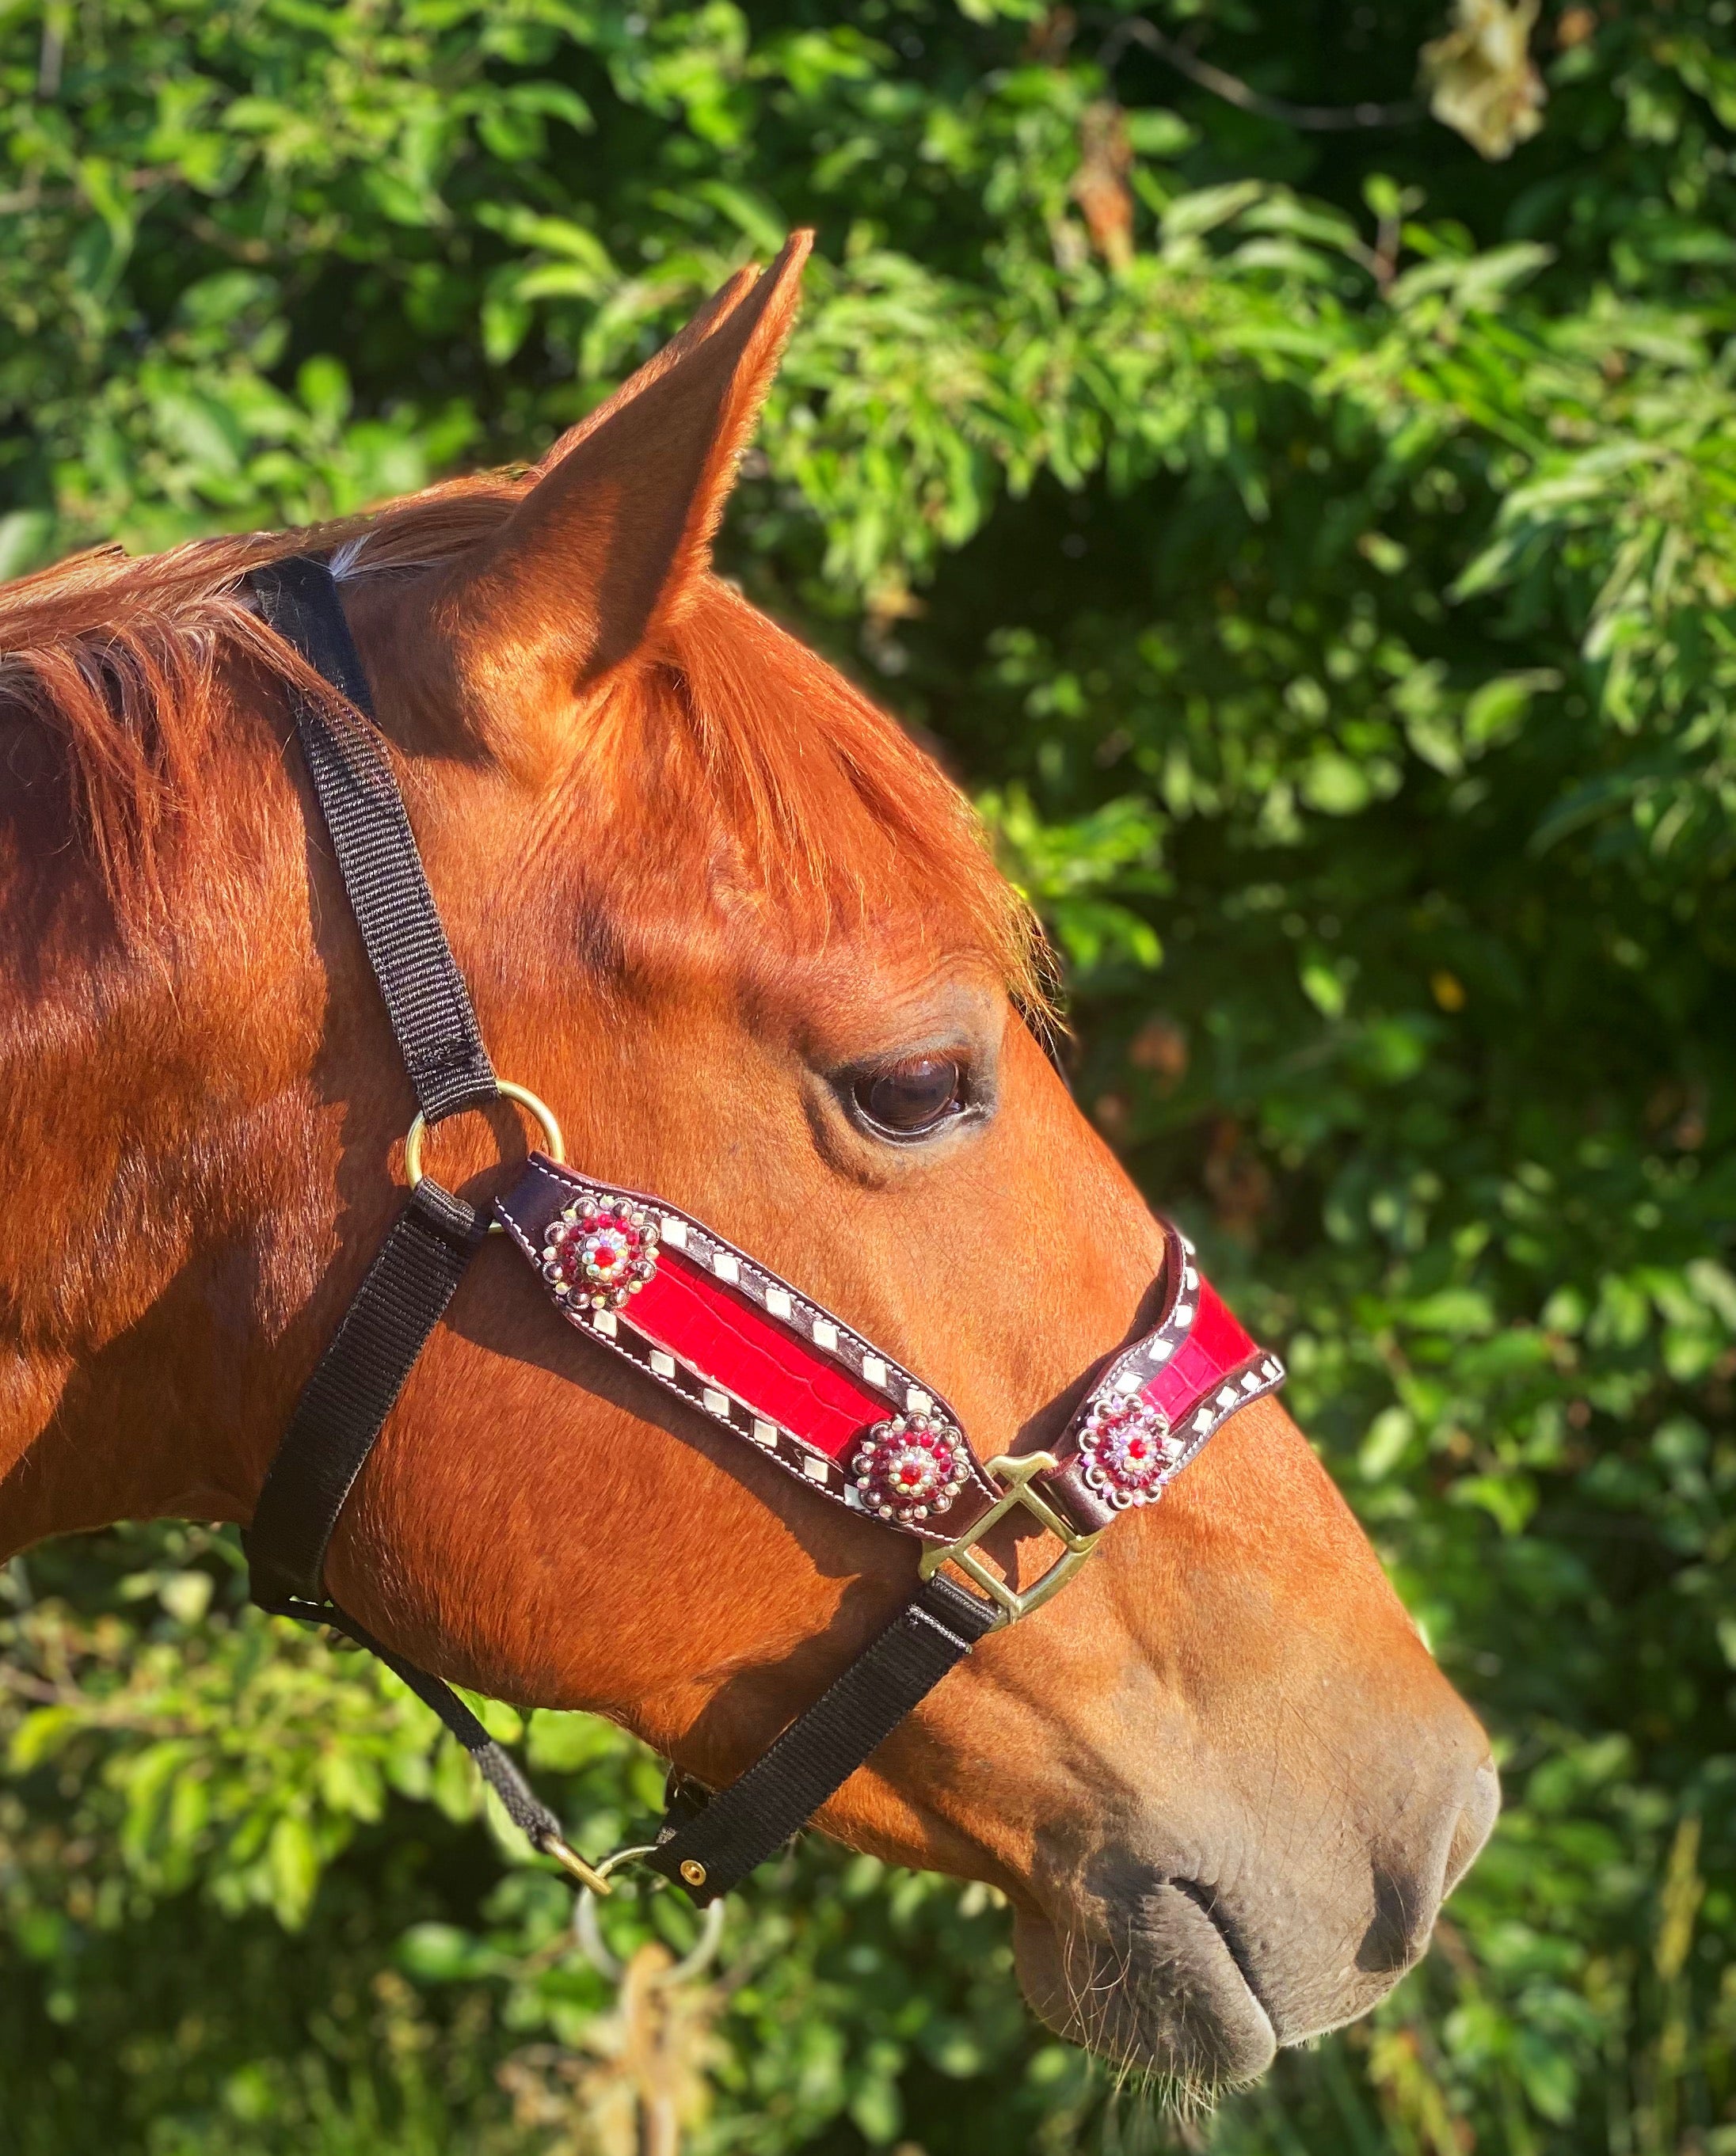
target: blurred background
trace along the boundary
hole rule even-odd
[[[1294,1373],[1289,1393],[1446,1667],[1496,1732],[1509,1809],[1423,1965],[1377,2013],[1203,2118],[1174,2119],[1030,2022],[995,1897],[807,1841],[754,1881],[675,2033],[689,2150],[967,2156],[1205,2148],[1232,2156],[1718,2156],[1736,2151],[1736,11],[1730,0],[1172,0],[1140,10],[1010,0],[0,0],[0,567],[7,575],[112,537],[133,548],[343,512],[459,468],[532,457],[655,347],[732,267],[817,224],[805,315],[723,539],[722,566],[918,730],[973,793],[1066,960],[1081,1103]],[[0,1573],[0,2143],[4,2156],[615,2156],[632,2147],[614,1994],[567,1942],[568,1890],[481,1809],[470,1767],[388,1675],[246,1609],[233,1537],[171,1525],[43,1548]],[[490,1709],[591,1849],[626,1840],[655,1810],[660,1768],[601,1723]]]

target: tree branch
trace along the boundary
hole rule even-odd
[[[1112,70],[1130,43],[1138,43],[1201,87],[1244,110],[1298,128],[1326,131],[1405,126],[1421,118],[1423,107],[1414,101],[1389,105],[1366,102],[1344,107],[1300,105],[1260,93],[1245,82],[1205,61],[1143,19],[1130,18],[1119,24],[1102,47],[1102,63]]]

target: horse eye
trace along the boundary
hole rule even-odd
[[[963,1073],[958,1062],[948,1057],[922,1055],[880,1070],[859,1079],[854,1091],[857,1105],[866,1119],[888,1133],[901,1137],[924,1135],[936,1129],[959,1109],[963,1086]]]

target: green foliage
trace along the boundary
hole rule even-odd
[[[731,570],[948,745],[1071,964],[1083,1101],[1294,1368],[1292,1394],[1441,1657],[1497,1733],[1510,1810],[1422,1968],[1377,2015],[1190,2133],[1225,2153],[1736,2149],[1736,28],[1729,0],[1554,9],[1537,33],[1550,97],[1541,134],[1496,167],[1435,126],[1310,134],[1211,98],[1099,15],[1004,3],[470,0],[26,0],[0,12],[0,567],[117,536],[135,546],[343,511],[460,464],[532,455],[636,364],[728,269],[807,220],[821,228],[807,311],[726,536]],[[477,1816],[467,1770],[388,1676],[241,1611],[229,1543],[180,1529],[126,1532],[25,1560],[4,1622],[0,1904],[0,2151],[560,2148],[561,2062],[593,2047],[605,1989],[562,1943],[562,1891]],[[1130,2148],[1171,2136],[1023,2019],[989,1900],[809,1845],[756,1888],[732,1930],[706,2149]],[[1402,99],[1444,15],[1420,0],[1307,10],[1204,0],[1153,15],[1266,95],[1312,104]],[[603,1846],[653,1808],[651,1764],[612,1732],[537,1717],[526,1741],[581,1841]],[[1088,153],[1107,98],[1123,107],[1129,166]]]

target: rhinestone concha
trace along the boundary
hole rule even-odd
[[[923,1412],[896,1415],[874,1425],[862,1441],[850,1465],[855,1485],[869,1510],[905,1525],[948,1511],[967,1478],[959,1432],[942,1419]]]
[[[578,1307],[613,1311],[623,1308],[656,1274],[659,1253],[659,1228],[646,1209],[627,1201],[586,1193],[573,1199],[550,1228],[542,1254],[543,1275],[557,1295]]]
[[[1174,1434],[1167,1414],[1153,1402],[1138,1395],[1097,1403],[1089,1413],[1078,1441],[1082,1478],[1088,1487],[1117,1509],[1146,1504],[1158,1496],[1184,1454],[1184,1445]]]

